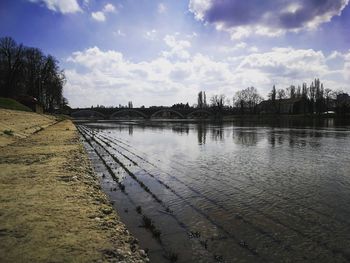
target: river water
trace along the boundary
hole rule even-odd
[[[281,123],[275,124],[228,122],[222,123],[200,122],[131,121],[78,123],[78,127],[85,139],[85,145],[102,185],[127,227],[148,253],[152,262],[343,262],[350,262],[350,124],[338,124],[331,120],[325,120],[320,123]]]

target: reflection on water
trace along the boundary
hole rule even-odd
[[[148,249],[152,262],[165,262],[176,256],[179,262],[348,262],[350,257],[350,124],[329,119],[308,121],[283,121],[278,123],[236,122],[224,123],[192,122],[116,122],[86,123],[79,125],[81,132],[92,141],[86,144],[97,171],[106,175],[101,178],[102,186],[115,203],[120,214],[133,234],[139,239],[142,246]],[[93,148],[107,161],[126,188],[122,191],[110,191],[115,180],[107,176],[106,168],[99,162]],[[152,219],[155,226],[161,233],[158,241],[142,226],[142,218],[134,209],[142,206],[142,214]]]

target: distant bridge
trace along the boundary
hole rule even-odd
[[[159,118],[166,119],[184,119],[201,118],[206,119],[215,117],[215,112],[210,109],[206,109],[190,108],[182,109],[159,107],[150,108],[96,108],[72,109],[70,113],[71,117],[75,119],[132,119],[130,118],[155,119]]]

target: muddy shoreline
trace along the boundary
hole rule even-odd
[[[10,111],[6,110],[6,114],[0,114],[0,122],[2,126],[10,127],[16,135],[2,135],[4,143],[0,151],[0,262],[65,262],[69,261],[90,262],[145,262],[149,261],[144,251],[140,249],[138,242],[129,232],[113,208],[102,190],[79,138],[79,134],[71,120],[61,120],[33,113],[26,113],[27,125],[15,120],[21,114],[14,110],[12,117]],[[45,127],[36,128],[24,136],[16,136],[22,131],[28,131],[27,127],[34,127],[29,118],[34,119]]]

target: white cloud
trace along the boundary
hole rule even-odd
[[[249,51],[253,53],[255,53],[259,51],[258,47],[254,46],[253,46],[249,48]]]
[[[190,0],[189,3],[189,11],[193,13],[194,14],[196,19],[200,20],[204,20],[205,16],[205,12],[210,9],[211,5],[212,7],[212,2],[207,0]]]
[[[108,13],[112,13],[116,11],[116,9],[114,5],[110,3],[109,3],[105,5],[103,9],[103,12]]]
[[[159,2],[158,7],[157,9],[158,13],[162,14],[167,12],[167,7],[164,3],[160,3]]]
[[[171,48],[171,50],[169,51],[163,51],[162,54],[165,57],[170,58],[187,59],[191,56],[187,49],[191,47],[191,43],[189,41],[185,40],[179,40],[173,35],[167,35],[164,37],[164,41],[167,46]]]
[[[195,32],[190,33],[192,34],[187,34],[186,37],[190,39],[195,38],[199,37],[197,36],[199,35]]]
[[[106,19],[105,14],[103,12],[99,11],[95,12],[93,12],[91,13],[91,17],[95,20],[99,22],[104,22]]]
[[[310,76],[316,76],[325,74],[328,70],[325,57],[321,51],[315,51],[311,49],[306,50],[304,49],[294,49],[290,47],[288,48],[273,48],[270,52],[262,53],[258,53],[252,54],[243,59],[238,68],[250,68],[261,69],[269,73],[275,74],[279,74],[283,77],[287,77],[289,76],[297,78],[306,78]]]
[[[106,14],[109,13],[115,13],[116,11],[116,10],[115,6],[109,3],[107,3],[103,8],[101,11],[92,12],[91,15],[91,17],[95,20],[99,22],[104,22],[106,19]]]
[[[41,3],[45,5],[48,9],[53,11],[55,12],[59,12],[63,14],[80,12],[82,11],[77,1],[78,0],[28,0],[31,2],[37,3]]]
[[[199,90],[205,90],[209,97],[214,94],[224,93],[230,98],[237,90],[251,86],[255,86],[262,95],[267,95],[274,83],[279,88],[285,88],[292,84],[296,85],[306,82],[310,83],[315,77],[319,77],[324,84],[326,88],[339,89],[344,89],[348,88],[346,80],[349,76],[350,68],[350,51],[343,55],[345,59],[341,65],[342,71],[335,70],[329,66],[327,58],[322,52],[310,49],[274,48],[267,52],[249,54],[245,56],[228,58],[224,61],[218,61],[201,53],[191,54],[188,49],[192,44],[171,35],[167,35],[164,40],[168,47],[160,56],[150,60],[137,62],[128,60],[120,52],[111,50],[105,51],[95,47],[73,53],[68,59],[70,66],[66,71],[67,81],[65,92],[73,107],[80,106],[89,106],[98,104],[111,105],[126,104],[129,99],[133,101],[135,106],[168,105],[179,102],[186,102],[195,103],[196,95]],[[173,50],[180,47],[187,52],[185,58],[178,54],[172,54]]]
[[[83,6],[88,7],[90,3],[90,0],[83,0]]]
[[[150,40],[152,40],[153,41],[157,39],[157,30],[153,29],[152,30],[146,31],[144,34],[144,38]]]
[[[347,54],[344,57],[345,61],[344,66],[344,72],[343,72],[345,79],[348,79],[346,80],[350,81],[350,49]]]
[[[327,60],[331,60],[339,58],[344,58],[344,54],[340,53],[342,52],[337,51],[333,51],[327,58]]]
[[[119,29],[115,32],[112,33],[116,36],[124,37],[127,35],[120,29]]]
[[[245,49],[247,47],[247,43],[243,42],[240,42],[232,46],[222,46],[218,47],[218,50],[225,53],[235,52],[236,51]]]

